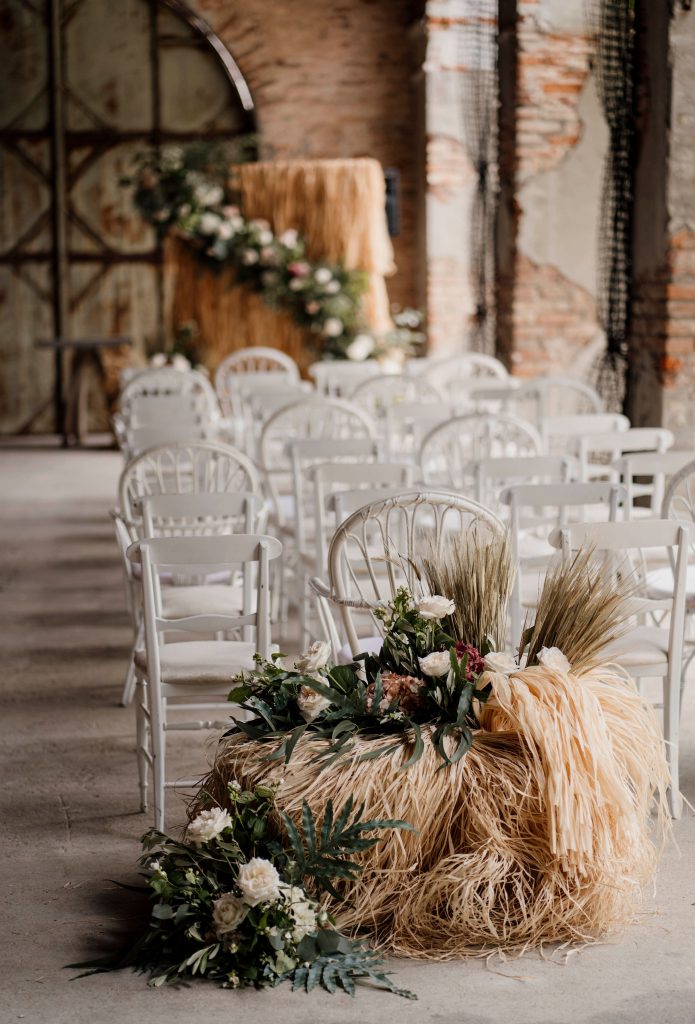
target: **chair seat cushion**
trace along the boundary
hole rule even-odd
[[[657,600],[667,599],[673,597],[674,585],[674,578],[672,569],[668,566],[651,571],[647,575],[647,591],[649,598]],[[686,594],[689,607],[695,604],[695,565],[689,565],[687,569]]]
[[[203,585],[201,586],[173,586],[162,589],[162,613],[165,618],[177,619],[198,614],[217,615],[240,614],[243,607],[243,590],[241,586],[216,585]]]
[[[601,658],[605,662],[614,661],[630,671],[642,670],[636,673],[643,676],[649,673],[650,668],[656,676],[663,673],[667,670],[667,660],[669,636],[668,630],[652,627],[639,627],[608,645]]]
[[[256,647],[254,643],[231,641],[216,641],[200,640],[165,644],[160,649],[160,673],[162,682],[166,684],[188,684],[194,686],[198,684],[223,683],[231,685],[232,677],[242,670],[250,670],[255,667],[254,658]],[[147,667],[145,650],[140,649],[135,652],[135,665],[141,672],[146,673]]]
[[[359,638],[359,645],[360,653],[378,654],[383,646],[383,636],[374,636],[370,637]],[[341,665],[348,665],[352,663],[353,657],[349,643],[345,643],[338,653],[337,663]]]

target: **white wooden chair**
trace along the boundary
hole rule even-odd
[[[539,425],[547,416],[601,414],[605,412],[604,403],[594,388],[583,381],[565,376],[551,375],[537,378],[522,385],[516,397],[515,413],[531,418],[535,412],[534,422]]]
[[[416,564],[418,552],[426,536],[436,545],[442,545],[449,534],[464,532],[482,544],[492,536],[500,536],[505,528],[495,515],[476,502],[446,491],[413,489],[370,502],[356,511],[336,530],[328,551],[328,587],[316,577],[311,584],[325,613],[321,616],[329,627],[330,605],[336,609],[348,641],[345,653],[349,659],[365,649],[374,649],[381,644],[382,626],[372,613],[375,607],[391,600],[399,586],[406,586],[416,595],[420,588]],[[355,618],[368,619],[369,636],[361,642],[358,636]]]
[[[530,424],[511,416],[502,414],[494,416],[471,413],[450,419],[436,427],[423,439],[419,459],[423,480],[429,485],[449,487],[461,492],[473,495],[476,491],[475,466],[480,459],[493,457],[518,458],[540,455],[542,450],[541,438],[535,428]]]
[[[479,353],[465,352],[451,357],[432,360],[419,377],[422,381],[433,385],[447,396],[450,401],[459,403],[473,384],[479,385],[486,384],[491,385],[508,380],[509,374],[504,364],[494,357]]]
[[[135,687],[135,652],[142,644],[142,613],[139,569],[127,558],[127,551],[134,538],[183,535],[257,533],[265,529],[266,511],[262,496],[250,492],[216,493],[203,493],[193,494],[169,494],[148,496],[136,504],[136,519],[129,524],[117,509],[111,511],[125,575],[126,606],[133,629],[133,645],[121,700],[121,706],[127,706],[132,699]],[[225,572],[217,572],[202,581],[182,581],[164,577],[160,582],[166,586],[164,600],[166,615],[184,617],[190,614],[190,604],[204,602],[211,611],[225,613],[241,605],[240,587],[220,586],[234,582]]]
[[[580,462],[582,479],[587,480],[601,478],[616,479],[617,475],[611,463],[628,453],[647,452],[664,453],[672,447],[674,442],[674,435],[666,428],[632,428],[622,431],[612,431],[608,433],[591,433],[579,435],[577,439],[577,455]]]
[[[321,360],[309,365],[308,374],[315,383],[318,392],[326,397],[341,398],[346,399],[352,394],[358,384],[377,374],[386,375],[386,371],[379,362],[373,359],[369,359],[360,362],[345,360]]]
[[[429,404],[445,402],[444,396],[440,389],[426,381],[402,374],[390,374],[378,373],[359,381],[350,394],[350,400],[368,413],[375,423],[379,423],[384,420],[388,409],[406,402],[416,402]]]
[[[666,487],[661,508],[662,518],[695,524],[695,456],[689,462],[682,466],[673,474]],[[673,593],[675,563],[670,559],[667,565],[656,567],[651,567],[647,573],[647,584],[648,596],[658,600],[668,597]],[[690,548],[686,582],[686,624],[691,626],[695,617],[695,532],[693,532]],[[689,652],[686,662],[686,670],[695,655],[695,642],[692,636],[688,637],[686,629],[686,642]]]
[[[153,770],[154,812],[155,828],[164,829],[166,788],[192,786],[194,781],[167,781],[165,767],[167,733],[177,729],[204,729],[225,728],[232,706],[226,700],[233,676],[240,671],[253,669],[256,652],[267,658],[271,653],[269,569],[271,561],[280,556],[282,546],[277,539],[264,535],[172,537],[142,540],[129,548],[129,558],[142,566],[145,649],[136,655],[137,689],[137,723],[141,810],[147,810],[148,768]],[[244,607],[241,614],[191,614],[184,618],[168,618],[164,609],[159,574],[166,572],[206,575],[214,567],[255,573],[255,602]],[[198,635],[222,635],[251,626],[255,634],[254,641],[196,639],[185,642],[166,642],[167,633],[189,632]],[[183,713],[198,713],[195,719],[181,722],[174,716]]]
[[[500,493],[500,502],[509,507],[509,523],[513,560],[517,569],[510,604],[510,625],[512,644],[516,644],[521,635],[524,611],[536,607],[538,594],[543,577],[551,565],[555,553],[547,538],[551,530],[562,528],[571,519],[585,519],[591,511],[592,517],[612,522],[629,517],[626,489],[620,485],[608,482],[575,482],[549,484],[529,483],[509,486]]]
[[[500,494],[507,487],[517,484],[550,484],[570,482],[579,478],[579,465],[578,460],[570,456],[531,455],[519,457],[489,457],[473,460],[471,464],[471,474],[475,482],[474,494],[477,500],[502,516],[503,511],[500,507]]]
[[[181,370],[170,367],[143,370],[132,377],[124,386],[120,396],[119,409],[125,420],[129,419],[132,405],[142,398],[156,399],[160,397],[167,399],[176,396],[183,396],[195,402],[196,411],[206,419],[213,419],[219,416],[219,406],[215,391],[207,377],[201,372],[193,369]],[[153,401],[152,407],[157,404]]]
[[[670,517],[670,513],[662,511],[666,487],[669,480],[689,463],[695,461],[695,450],[683,451],[670,450],[662,453],[646,452],[635,452],[626,454],[614,460],[612,466],[617,478],[627,488],[629,505],[634,510],[637,505],[637,500],[647,496],[647,503],[642,502],[652,517]]]
[[[215,373],[215,386],[219,400],[226,415],[233,415],[237,412],[236,405],[236,398],[239,388],[244,385],[249,386],[264,379],[283,380],[287,382],[296,382],[300,380],[299,368],[296,363],[287,353],[273,347],[253,346],[234,351],[221,361]]]
[[[578,454],[579,439],[589,434],[605,434],[615,432],[624,432],[630,428],[630,421],[625,415],[614,413],[592,413],[580,415],[560,415],[541,418],[540,431],[547,454]]]
[[[655,612],[668,615],[669,629],[639,624],[605,651],[605,658],[622,666],[637,680],[649,677],[662,677],[664,734],[671,777],[670,806],[673,817],[680,817],[681,801],[679,786],[679,722],[682,676],[688,552],[691,541],[691,527],[686,523],[664,519],[635,521],[625,523],[575,524],[553,532],[550,539],[553,546],[561,550],[564,559],[569,559],[574,551],[589,546],[597,556],[603,556],[607,571],[633,574],[638,578],[647,553],[656,548],[665,549],[674,562],[674,589],[664,600],[653,600],[646,596],[646,589],[631,603],[638,619]]]
[[[121,474],[118,487],[119,509],[125,520],[133,541],[141,537],[138,526],[141,516],[141,502],[144,497],[165,493],[181,494],[205,492],[209,493],[246,492],[262,495],[260,476],[256,468],[250,459],[237,449],[219,442],[202,440],[169,444],[155,447],[141,453],[128,463]]]
[[[370,418],[361,409],[346,401],[311,394],[302,400],[281,408],[269,418],[262,431],[259,447],[260,466],[271,502],[275,523],[282,532],[291,534],[295,512],[294,501],[294,486],[291,461],[291,443],[300,440],[340,440],[363,439],[376,440],[376,430]]]

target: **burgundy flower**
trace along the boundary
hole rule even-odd
[[[421,693],[422,681],[414,677],[399,675],[391,672],[382,672],[381,677],[383,693],[378,710],[383,713],[397,697],[399,704],[399,709],[408,715],[418,710],[423,705],[423,699]],[[367,708],[371,711],[375,687],[375,683],[369,683],[368,690]]]
[[[455,646],[456,656],[460,662],[466,654],[468,657],[466,671],[466,675],[467,681],[472,682],[474,677],[483,672],[484,668],[484,659],[476,647],[458,640]]]

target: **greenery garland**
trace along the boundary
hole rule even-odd
[[[297,325],[308,330],[314,337],[323,357],[361,361],[398,350],[409,355],[424,338],[418,331],[422,315],[410,308],[394,314],[394,329],[377,338],[363,324],[361,302],[367,287],[366,273],[323,260],[318,262],[307,259],[305,242],[296,230],[289,229],[276,236],[267,220],[244,218],[229,184],[228,154],[220,148],[198,144],[185,148],[171,145],[139,156],[133,177],[124,178],[121,183],[134,188],[133,198],[136,209],[157,232],[161,241],[172,230],[185,239],[193,248],[205,266],[216,272],[232,269],[236,280],[259,293],[270,307],[287,311]]]

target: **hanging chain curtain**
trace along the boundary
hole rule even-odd
[[[498,92],[497,85],[497,0],[468,0],[463,5],[463,16],[458,28],[458,66],[460,70],[464,148],[476,174],[476,186],[472,203],[470,229],[470,251],[471,285],[473,291],[475,310],[467,340],[467,349],[494,354],[495,341],[494,290],[495,284],[494,239],[495,198],[497,187],[496,165]]]
[[[631,304],[631,230],[633,191],[634,94],[635,84],[635,0],[588,0],[585,7],[588,26],[596,45],[594,67],[600,99],[609,131],[609,145],[605,160],[600,211],[597,296],[598,319],[606,335],[606,348],[597,366],[597,387],[608,408],[620,409],[624,400]]]

